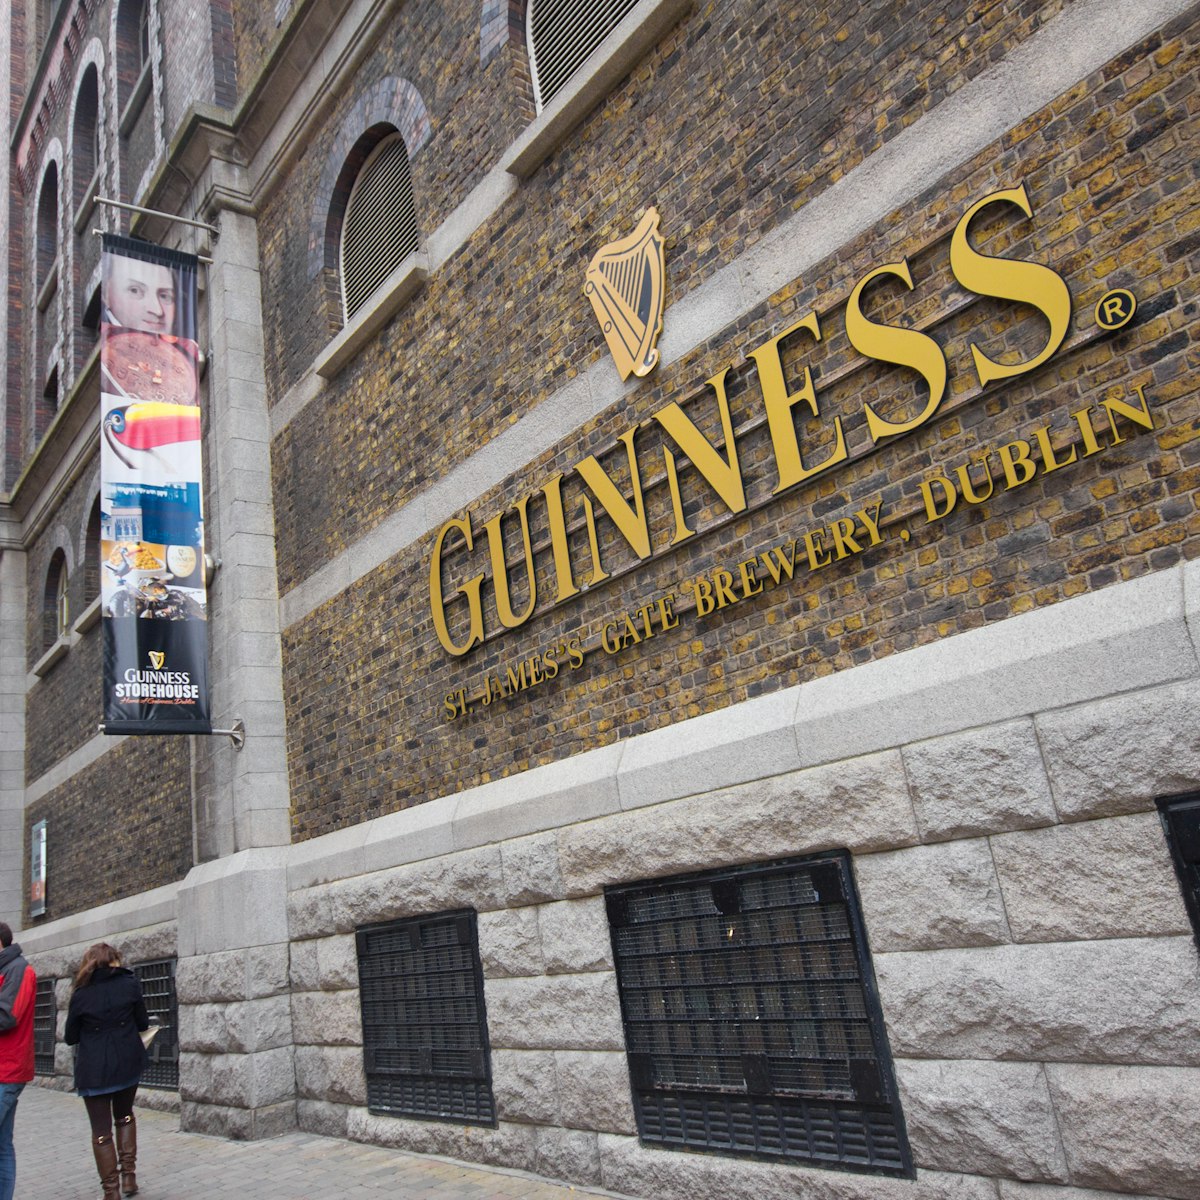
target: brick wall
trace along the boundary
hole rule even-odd
[[[598,246],[620,234],[652,202],[668,217],[668,304],[673,304],[986,65],[1056,10],[1044,5],[1033,19],[989,5],[988,19],[968,23],[968,5],[957,5],[932,24],[923,6],[908,5],[885,30],[875,18],[863,25],[850,5],[815,18],[807,6],[777,7],[764,16],[755,5],[705,6],[666,38],[523,188],[518,196],[346,372],[276,443],[281,586],[285,590],[548,394],[604,353],[589,306],[578,303],[581,272]],[[507,54],[480,68],[475,42],[463,50],[460,69],[480,82],[455,93],[452,109],[428,80],[430,64],[448,56],[434,23],[422,20],[387,39],[393,72],[415,83],[430,111],[435,136],[414,162],[414,192],[421,231],[436,229],[465,194],[455,182],[468,162],[473,180],[532,116]],[[261,220],[269,378],[282,390],[309,366],[327,335],[307,313],[318,304],[316,290],[300,272],[298,239],[328,133],[324,132]],[[323,472],[354,505],[320,510],[294,494],[293,460],[319,458]],[[371,438],[389,463],[386,473],[359,450]],[[372,59],[357,84],[364,91],[380,68]],[[811,81],[829,77],[833,81],[826,96]],[[335,129],[348,96],[326,126]],[[513,353],[514,330],[520,330],[520,353]],[[413,5],[403,17],[425,15]]]
[[[750,514],[733,520],[694,473],[682,481],[693,527],[720,526],[670,550],[671,518],[654,426],[636,435],[655,540],[653,558],[622,578],[634,555],[601,518],[602,554],[613,579],[557,608],[542,509],[531,503],[542,611],[520,628],[455,661],[435,641],[426,590],[432,533],[286,630],[285,643],[294,833],[301,839],[1174,564],[1198,552],[1194,297],[1197,264],[1194,75],[1200,25],[1157,34],[1079,84],[881,224],[841,248],[737,323],[626,395],[623,401],[471,505],[478,542],[474,556],[448,557],[448,585],[486,567],[482,523],[594,451],[629,494],[619,435],[674,399],[718,441],[717,407],[702,382],[725,367]],[[606,350],[580,293],[583,267],[599,244],[630,229],[644,205],[656,201],[665,218],[669,306],[1042,20],[993,8],[931,22],[906,11],[895,24],[835,13],[794,38],[799,16],[731,6],[701,9],[658,47],[570,142],[324,393],[286,426],[274,448],[281,593],[300,581]],[[1072,326],[1064,347],[1039,371],[981,389],[971,366],[971,341],[1006,361],[1026,361],[1046,342],[1046,322],[1004,302],[969,297],[952,279],[947,250],[954,223],[976,199],[1025,180],[1035,216],[990,209],[970,230],[983,251],[1051,264],[1072,288]],[[842,325],[847,295],[868,270],[908,255],[915,289],[883,281],[870,292],[871,319],[929,326],[949,361],[949,390],[936,416],[915,433],[871,446],[862,413],[866,401],[892,421],[919,412],[926,393],[911,372],[863,360],[851,351]],[[812,366],[823,418],[801,424],[806,462],[817,463],[832,451],[832,416],[842,417],[849,458],[840,467],[776,498],[756,373],[744,356],[815,308],[824,340],[796,335],[784,349],[791,387]],[[882,543],[810,573],[801,544],[795,580],[702,618],[694,613],[687,584],[880,502]],[[295,270],[308,160],[262,218],[269,371],[285,382],[315,349],[308,321],[284,328],[281,313],[307,304]],[[1069,465],[938,520],[926,517],[920,484],[1044,425]],[[494,708],[446,724],[444,697],[577,635],[588,661]],[[610,657],[598,644],[604,624],[665,591],[674,591],[681,627]],[[1104,290],[1127,286],[1142,302],[1134,324],[1112,335],[1098,331],[1092,311]],[[457,118],[423,88],[436,136],[416,165],[431,172]],[[1155,427],[1148,432],[1120,417],[1110,430],[1100,400],[1137,401],[1143,387]],[[1090,455],[1071,413],[1090,407],[1105,448]],[[525,597],[516,519],[505,519],[518,608]],[[578,518],[581,486],[567,475],[567,519]],[[754,26],[756,42],[739,68],[737,31]],[[575,521],[575,563],[587,561],[586,531]],[[811,79],[830,78],[829,95],[814,101]],[[461,603],[450,626],[462,633]]]
[[[76,774],[70,781],[27,807],[25,815],[26,846],[33,823],[47,820],[47,912],[38,922],[53,920],[182,879],[192,865],[191,812],[189,789],[189,743],[185,738],[131,738],[100,760]],[[27,861],[24,894],[29,893]]]

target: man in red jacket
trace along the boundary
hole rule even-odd
[[[0,1200],[13,1200],[16,1170],[13,1134],[16,1104],[23,1087],[34,1077],[34,1048],[33,1027],[36,986],[36,974],[22,956],[20,946],[13,943],[11,928],[0,921]]]

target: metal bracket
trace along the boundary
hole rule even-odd
[[[108,206],[122,210],[150,216],[164,218],[171,222],[203,229],[211,233],[215,239],[220,237],[220,229],[209,223],[158,210],[132,204],[105,197],[95,197],[95,204]]]
[[[245,725],[242,719],[237,718],[230,729],[213,729],[209,731],[214,735],[224,735],[230,737],[235,750],[241,750],[245,742]]]

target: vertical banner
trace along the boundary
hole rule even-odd
[[[33,825],[31,831],[31,848],[29,913],[31,917],[44,915],[46,911],[46,864],[47,820],[40,820]]]
[[[104,731],[109,734],[206,733],[211,731],[207,679],[207,608],[201,492],[202,473],[196,302],[198,259],[134,239],[105,235],[103,240],[101,298],[101,602],[104,643]]]

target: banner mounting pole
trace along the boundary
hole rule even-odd
[[[210,231],[214,238],[219,238],[220,232],[218,228],[208,223],[159,210],[152,209],[104,197],[96,197],[94,203],[149,216],[159,217],[176,223],[180,223]]]
[[[208,731],[208,735],[221,735],[230,737],[235,750],[240,750],[244,747],[246,733],[244,721],[240,718],[236,718],[233,722],[232,727],[228,729],[221,729],[213,728]],[[102,722],[96,727],[102,735],[108,732],[106,723]],[[190,736],[204,736],[200,734],[194,734]]]

